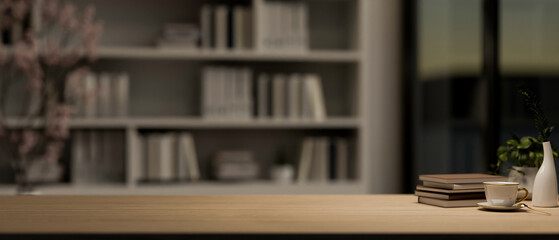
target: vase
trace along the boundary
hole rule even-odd
[[[33,183],[29,180],[28,169],[28,165],[27,161],[26,161],[20,159],[12,161],[12,166],[15,174],[16,190],[15,194],[18,195],[36,195],[36,191]]]
[[[544,157],[543,162],[538,171],[535,178],[534,182],[532,200],[532,204],[536,207],[558,207],[557,199],[558,195],[557,186],[557,179],[554,161],[553,153],[550,142],[548,141],[543,143]]]
[[[277,165],[272,167],[271,173],[271,177],[274,182],[282,184],[288,184],[293,183],[294,179],[295,170],[294,170],[293,166],[289,165]]]
[[[527,200],[532,198],[533,188],[535,177],[538,171],[538,167],[525,167],[513,166],[514,171],[513,169],[509,172],[508,181],[513,182],[518,182],[519,184],[519,188],[526,188],[529,192]],[[518,197],[523,197],[524,193],[520,192]],[[519,172],[524,172],[524,174],[523,174]]]

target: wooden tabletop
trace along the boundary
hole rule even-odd
[[[280,196],[0,196],[0,234],[13,233],[116,233],[127,234],[160,233],[179,234],[259,233],[263,234],[274,233],[346,233],[403,234],[414,233],[455,234],[468,233],[483,234],[544,233],[559,234],[559,208],[542,209],[553,214],[548,216],[525,210],[513,212],[492,212],[481,210],[475,207],[446,209],[417,203],[416,197],[409,195],[335,195],[289,196]]]

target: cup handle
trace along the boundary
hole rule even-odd
[[[522,199],[516,201],[515,203],[518,203],[523,201],[526,200],[529,194],[528,190],[526,188],[525,188],[518,189],[518,192],[523,191],[525,192],[525,196],[521,198]]]

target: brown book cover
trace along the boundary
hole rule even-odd
[[[483,192],[469,193],[462,193],[446,194],[442,193],[428,192],[416,190],[415,195],[419,197],[426,197],[440,199],[447,200],[451,200],[472,199],[481,199],[485,198],[485,194]]]
[[[485,199],[474,199],[452,200],[445,200],[432,198],[424,197],[418,197],[418,202],[421,203],[442,207],[448,208],[451,207],[476,207],[477,203],[484,202],[485,202]]]
[[[424,181],[428,181],[442,183],[481,183],[487,181],[507,181],[507,177],[501,176],[473,173],[468,173],[464,174],[442,174],[420,175],[418,180]]]
[[[480,193],[484,192],[484,188],[472,189],[471,189],[451,190],[447,189],[438,188],[422,186],[423,185],[417,185],[416,188],[416,190],[429,192],[433,192],[449,194],[466,193]]]

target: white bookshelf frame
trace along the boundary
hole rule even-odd
[[[379,81],[371,78],[371,53],[370,49],[372,32],[364,23],[370,21],[370,15],[374,2],[367,0],[338,0],[354,2],[355,21],[351,30],[355,35],[352,49],[342,50],[312,50],[299,54],[275,53],[262,53],[255,51],[212,51],[164,50],[141,46],[101,47],[99,53],[100,59],[109,59],[113,61],[146,60],[162,59],[196,61],[234,61],[330,63],[351,64],[356,66],[354,86],[350,89],[356,90],[349,95],[356,95],[352,117],[330,118],[322,122],[306,121],[285,121],[263,120],[237,121],[208,121],[201,118],[189,117],[144,117],[73,119],[70,124],[71,129],[117,129],[125,131],[126,152],[125,161],[125,182],[121,184],[107,185],[85,185],[65,184],[50,186],[41,186],[40,189],[47,194],[125,194],[129,195],[144,194],[362,194],[371,192],[371,153],[369,149],[371,143],[370,128],[371,118],[369,101],[370,81]],[[166,129],[283,129],[296,132],[301,129],[347,129],[355,131],[357,180],[346,182],[335,182],[281,185],[268,182],[237,183],[233,184],[207,181],[203,182],[161,185],[155,184],[146,185],[137,183],[136,179],[139,173],[139,157],[138,145],[139,131],[143,128]],[[13,194],[14,186],[0,186],[0,194]],[[251,0],[253,5],[261,4],[261,0]],[[13,120],[13,124],[16,125],[22,121]]]

